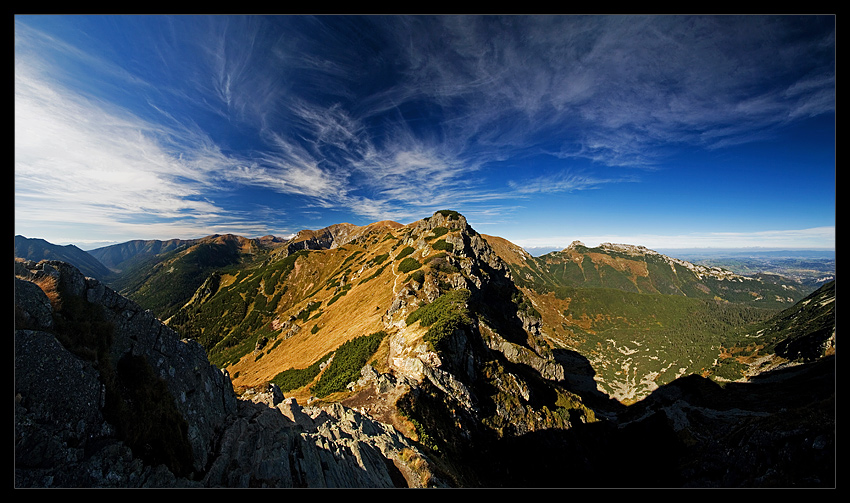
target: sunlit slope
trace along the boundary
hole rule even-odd
[[[384,221],[360,227],[342,223],[316,231],[302,231],[293,239],[271,248],[249,240],[223,239],[185,250],[156,265],[155,273],[137,293],[170,291],[172,300],[177,287],[183,288],[175,301],[171,300],[168,323],[186,337],[196,338],[207,348],[211,361],[230,372],[236,386],[249,387],[263,384],[288,369],[305,369],[331,356],[343,343],[393,327],[397,320],[386,319],[401,290],[422,288],[424,275],[450,277],[457,269],[440,257],[451,251],[451,242],[462,240],[458,229],[440,228],[418,234],[416,223],[405,225]],[[725,348],[739,347],[747,325],[764,320],[803,297],[799,286],[779,278],[749,278],[718,268],[698,266],[636,246],[607,244],[592,249],[576,243],[562,251],[535,258],[503,238],[484,236],[493,251],[510,267],[512,283],[521,288],[530,312],[541,316],[541,335],[550,347],[574,351],[591,364],[597,389],[627,404],[640,399],[659,386],[687,374],[715,375]],[[184,269],[195,272],[190,281],[175,281],[186,276]],[[210,268],[202,270],[185,266],[202,262]],[[479,281],[471,270],[468,279]],[[728,378],[728,365],[721,377]]]
[[[213,275],[190,303],[168,322],[185,336],[198,339],[208,350],[211,360],[229,371],[236,386],[253,386],[269,381],[282,371],[291,368],[305,368],[353,338],[379,331],[384,327],[382,320],[396,291],[409,279],[409,272],[400,271],[398,267],[404,257],[398,257],[404,248],[399,239],[405,228],[395,223],[385,222],[373,225],[347,242],[328,249],[301,249],[290,254],[286,248],[274,251],[264,262],[229,273]],[[316,232],[305,233],[301,235],[314,240]],[[417,259],[423,258],[414,253],[408,256]],[[351,239],[350,231],[345,238]]]
[[[568,287],[610,288],[637,293],[654,293],[749,304],[772,309],[789,307],[809,293],[797,282],[774,275],[743,276],[722,268],[697,265],[658,253],[641,246],[604,243],[598,247],[590,248],[576,241],[564,250],[522,260],[514,259],[511,263],[514,280],[522,286],[532,286],[539,291],[551,291],[557,294],[560,289]]]

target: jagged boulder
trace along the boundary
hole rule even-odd
[[[276,383],[269,383],[267,387],[263,390],[257,390],[252,388],[245,391],[242,395],[242,399],[251,401],[255,403],[263,403],[268,405],[271,407],[275,407],[285,399],[284,395]]]
[[[487,329],[486,334],[485,341],[489,348],[502,354],[509,362],[524,365],[533,369],[540,374],[540,376],[551,381],[564,381],[565,373],[563,366],[557,362],[551,357],[543,357],[530,349],[511,342],[506,340],[494,331]]]
[[[415,227],[415,234],[420,234],[431,231],[437,228],[442,227],[452,230],[471,231],[471,228],[463,215],[455,211],[447,210],[441,210],[436,212],[430,217],[417,221]]]
[[[15,295],[16,299],[20,299],[20,303],[16,303],[16,321],[20,326],[31,327],[35,329],[51,329],[53,325],[53,321],[52,314],[53,310],[49,299],[42,289],[32,282],[23,280],[15,277]]]

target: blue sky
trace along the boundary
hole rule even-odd
[[[833,248],[835,241],[835,16],[384,16],[15,16],[15,234],[88,248],[135,239],[194,238],[216,233],[286,236],[344,221],[360,225],[386,219],[408,224],[441,209],[459,210],[479,232],[501,236],[527,248],[563,248],[574,240],[638,244],[657,249],[715,247]]]

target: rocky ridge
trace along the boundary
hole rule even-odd
[[[668,263],[675,273],[675,265],[678,265],[694,273],[697,278],[702,279],[708,277],[723,280],[735,281],[740,282],[752,280],[752,278],[735,274],[734,272],[718,267],[710,267],[696,264],[672,257],[667,256],[641,245],[622,244],[605,242],[599,245],[599,249],[606,252],[615,252],[637,257],[653,256],[661,259]],[[588,248],[580,241],[574,241],[568,246],[566,250],[577,250],[580,248]]]
[[[180,340],[176,333],[135,304],[64,262],[16,262],[15,399],[15,483],[17,487],[413,487],[442,485],[432,474],[427,460],[414,444],[394,430],[362,413],[337,405],[326,408],[304,408],[271,389],[244,398],[236,397],[228,375],[208,363],[203,348],[192,340]],[[163,424],[183,424],[173,443],[185,447],[182,455],[157,444],[154,437],[131,437],[144,419],[167,413],[176,409],[178,417]],[[161,383],[165,391],[151,403],[137,393],[121,366],[133,363],[138,374],[151,374],[149,384]],[[88,330],[71,310],[85,308],[88,321],[98,321],[98,329]],[[121,416],[121,407],[136,407],[134,414]],[[87,330],[92,340],[73,340]],[[47,286],[53,302],[38,284]]]
[[[346,223],[334,224],[318,230],[302,229],[285,242],[285,254],[291,254],[299,250],[333,249],[344,244],[349,243],[381,227],[394,228],[400,227],[401,224],[390,221],[382,221],[363,226]]]
[[[555,358],[540,329],[540,317],[532,310],[518,305],[523,294],[512,284],[510,269],[483,237],[470,227],[462,215],[445,211],[411,224],[402,244],[415,249],[410,256],[429,263],[421,284],[411,281],[398,290],[384,318],[389,337],[389,367],[399,386],[407,387],[411,396],[431,395],[435,401],[431,414],[445,407],[446,419],[459,425],[458,434],[465,437],[515,435],[551,427],[569,428],[571,422],[595,422],[594,414],[575,396],[572,408],[555,406],[555,400],[548,402],[540,397],[561,393],[562,397],[573,396],[556,384],[564,381],[565,369]],[[437,349],[426,341],[426,328],[418,323],[406,324],[407,316],[420,308],[435,302],[442,294],[467,290],[470,294],[461,307],[469,313],[468,321],[458,325]],[[439,228],[451,252],[435,254],[429,235]],[[444,442],[461,442],[448,435]],[[433,266],[436,261],[445,261],[446,266]]]

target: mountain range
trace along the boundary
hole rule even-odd
[[[457,487],[672,486],[681,487],[834,486],[834,280],[816,286],[772,274],[741,275],[716,265],[698,265],[637,246],[606,243],[592,248],[576,241],[564,250],[535,257],[503,238],[478,234],[457,211],[444,210],[407,225],[386,221],[363,226],[340,224],[282,239],[217,235],[195,240],[137,241],[91,251],[105,270],[99,282],[147,310],[179,338],[199,344],[214,367],[224,370],[241,400],[271,388],[305,406],[358,411],[418,446],[433,485]],[[16,257],[35,249],[25,239],[16,237]],[[82,268],[72,256],[50,256]],[[20,258],[37,261],[47,257],[26,255]],[[207,480],[196,471],[190,480]]]
[[[110,273],[109,268],[97,257],[73,245],[62,246],[53,244],[38,238],[27,238],[20,235],[15,235],[15,257],[21,257],[36,261],[45,260],[59,260],[73,264],[89,277],[107,277]]]

